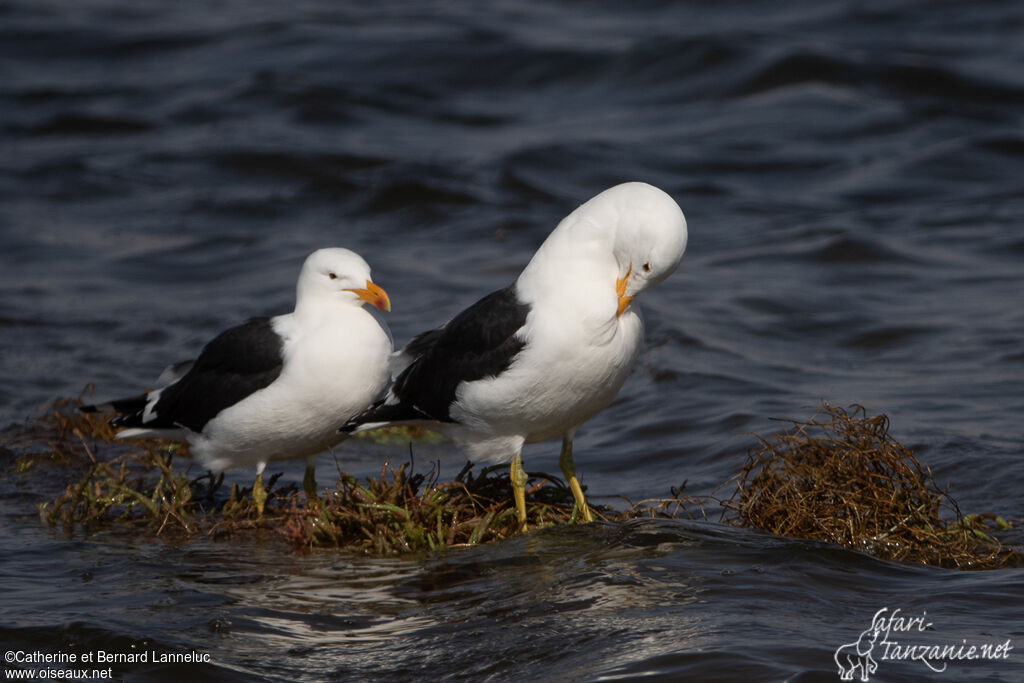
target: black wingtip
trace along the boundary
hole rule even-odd
[[[131,397],[95,404],[80,404],[78,408],[80,412],[89,414],[106,413],[115,413],[110,421],[111,425],[117,427],[141,426],[142,414],[146,406],[149,397],[148,392]]]
[[[381,402],[371,407],[362,413],[352,418],[339,428],[338,433],[350,434],[363,425],[374,423],[395,423],[416,420],[428,420],[432,418],[414,407],[406,404],[388,404]]]
[[[141,411],[137,413],[133,413],[117,415],[110,419],[109,423],[111,427],[117,428],[132,427],[142,427]]]

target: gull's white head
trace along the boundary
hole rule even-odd
[[[297,285],[297,308],[307,302],[318,301],[343,301],[359,307],[367,303],[382,311],[390,311],[390,303],[387,293],[380,287],[372,282],[370,268],[364,259],[354,252],[343,248],[325,248],[313,252],[305,261],[301,269]]]
[[[660,283],[675,271],[684,253],[688,236],[686,219],[678,204],[665,192],[653,186],[639,182],[630,182],[613,187],[596,196],[587,204],[596,203],[598,210],[608,212],[616,221],[614,251],[619,270],[615,288],[619,297],[618,313],[621,314],[637,294]]]
[[[607,293],[606,301],[614,304],[617,297],[615,315],[622,315],[637,294],[660,283],[676,269],[684,253],[687,241],[686,219],[676,202],[664,191],[643,182],[629,182],[609,188],[584,203],[563,220],[539,250],[520,278],[519,285],[530,299],[567,291],[575,281],[583,288]]]

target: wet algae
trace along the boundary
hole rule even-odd
[[[53,403],[35,422],[5,429],[0,457],[12,475],[30,478],[37,469],[45,469],[38,510],[44,523],[70,531],[128,523],[160,536],[267,534],[286,541],[296,548],[336,547],[373,555],[415,554],[499,540],[516,535],[519,529],[505,465],[475,469],[470,463],[451,481],[440,481],[438,466],[417,474],[409,462],[396,467],[385,464],[377,475],[361,480],[341,472],[333,489],[324,489],[310,502],[296,485],[277,486],[277,476],[265,484],[269,494],[265,512],[260,516],[249,491],[211,474],[189,477],[186,445],[150,440],[118,440],[102,416],[79,413],[75,399]],[[809,421],[786,420],[790,427],[770,437],[759,437],[740,472],[707,496],[691,496],[682,487],[666,497],[641,501],[620,512],[606,506],[592,509],[599,520],[616,521],[637,517],[708,518],[710,509],[719,509],[716,521],[789,537],[822,540],[888,560],[963,569],[984,569],[1024,565],[1021,554],[994,537],[1012,525],[994,514],[962,514],[948,490],[939,488],[929,470],[891,436],[886,415],[870,416],[863,407],[841,408],[825,403]],[[528,489],[528,522],[531,529],[579,522],[570,491],[561,478],[533,472]],[[394,444],[431,436],[398,430],[386,437]],[[103,444],[101,458],[95,444]]]

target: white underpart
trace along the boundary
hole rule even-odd
[[[222,412],[205,426],[202,433],[189,438],[192,453],[210,469],[218,471],[231,467],[259,467],[272,460],[299,458],[319,453],[339,444],[346,436],[338,431],[338,426],[365,409],[379,396],[387,381],[387,359],[391,349],[389,337],[376,319],[360,307],[323,317],[320,322],[303,325],[291,314],[273,318],[273,328],[285,339],[285,366],[280,376],[271,384]]]

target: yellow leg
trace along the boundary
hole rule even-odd
[[[522,463],[521,454],[517,453],[511,464],[510,472],[510,476],[521,532],[527,531],[527,519],[525,501],[525,487],[528,479],[526,474],[522,467]]]
[[[568,438],[564,438],[559,463],[563,473],[569,485],[575,501],[577,509],[581,512],[585,522],[592,522],[593,520],[589,507],[586,502],[582,489],[577,478],[572,453],[572,441]]]
[[[262,470],[257,476],[254,482],[252,492],[252,496],[257,508],[258,515],[262,516],[268,495],[263,486]]]
[[[307,498],[307,505],[310,506],[319,500],[318,498],[317,489],[315,478],[315,461],[310,461],[306,465],[303,482],[305,494]]]

